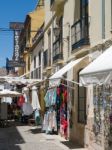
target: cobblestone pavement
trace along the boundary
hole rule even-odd
[[[71,147],[73,146],[69,144],[69,147],[65,145],[67,145],[66,141],[64,139],[57,135],[47,135],[43,133],[41,133],[40,129],[36,127],[28,126],[12,126],[10,127],[4,128],[0,128],[0,150],[68,150],[73,148],[75,147]],[[77,150],[83,150],[77,147],[79,149],[74,149]]]

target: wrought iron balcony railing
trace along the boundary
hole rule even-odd
[[[88,17],[85,17],[81,19],[74,23],[74,24],[71,29],[71,33],[72,35],[71,34],[72,46],[72,51],[79,47],[83,46],[84,45],[89,45],[89,30]]]
[[[61,59],[63,59],[63,54],[60,46],[60,42],[59,37],[53,44],[53,62],[55,62]]]

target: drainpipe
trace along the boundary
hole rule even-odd
[[[105,0],[102,0],[102,12],[101,10],[102,18],[102,39],[105,39]]]
[[[53,48],[54,36],[53,30],[54,26],[54,20],[53,18],[51,25],[51,53],[50,51],[51,55],[50,58],[51,56],[50,60],[51,58],[51,67],[53,64]],[[52,13],[52,18],[54,15],[52,11]]]
[[[112,31],[112,0],[111,1],[111,33]]]
[[[71,51],[70,47],[71,45],[71,39],[70,41],[71,33],[71,28],[70,23],[67,23],[68,27],[68,33],[67,40],[68,44],[67,42],[68,46],[68,58],[69,58]]]

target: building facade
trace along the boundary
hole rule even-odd
[[[79,61],[71,69],[66,71],[62,76],[68,81],[67,83],[67,90],[71,92],[71,96],[69,97],[70,107],[68,113],[68,121],[69,127],[68,131],[69,135],[69,140],[73,141],[84,147],[91,149],[105,149],[104,141],[105,137],[102,133],[99,133],[98,136],[95,135],[93,125],[94,127],[94,116],[95,116],[93,100],[94,94],[94,90],[93,86],[83,87],[85,86],[79,86],[80,80],[79,72],[94,60],[104,51],[112,44],[111,34],[112,28],[112,4],[111,0],[98,0],[91,1],[87,0],[47,0],[39,2],[44,2],[44,7],[38,6],[35,11],[28,15],[25,22],[25,29],[21,34],[22,37],[21,40],[25,41],[25,47],[21,48],[24,59],[26,62],[26,67],[23,73],[27,73],[30,72],[30,78],[40,78],[43,80],[47,79],[72,61]],[[26,50],[27,42],[30,47]],[[31,31],[39,29],[36,33]],[[72,90],[68,88],[68,87],[72,85]],[[25,34],[22,34],[27,33],[27,41]],[[46,85],[42,85],[44,89]],[[102,139],[99,142],[98,138]]]
[[[31,56],[30,49],[32,48],[33,44],[33,39],[40,27],[43,23],[44,17],[44,10],[41,3],[43,2],[41,1],[40,0],[35,9],[35,10],[30,13],[26,16],[26,19],[24,24],[24,28],[21,33],[20,38],[20,46],[21,58],[22,56],[25,62],[26,63],[25,68],[22,68],[20,69],[21,75],[24,74],[26,74],[26,77],[29,78],[30,78],[31,74]]]
[[[51,52],[52,53],[48,52],[50,56],[51,53],[51,65],[50,70],[50,74],[53,74],[61,68],[72,60],[76,60],[82,58],[82,59],[72,70],[67,72],[66,76],[68,80],[79,82],[79,72],[88,65],[91,61],[95,59],[105,50],[112,44],[111,39],[111,22],[112,18],[111,13],[112,9],[111,5],[111,1],[105,2],[105,0],[96,1],[80,0],[67,0],[69,1],[64,0],[58,1],[60,0],[51,0],[50,2],[46,1],[45,5],[46,9],[45,13],[47,18],[45,22],[45,28],[47,25],[47,29],[44,36],[44,44],[45,42],[44,50],[47,52],[49,41],[51,42]],[[71,117],[70,119],[72,123],[72,125],[69,131],[69,139],[78,143],[83,146],[85,146],[91,149],[104,149],[103,140],[103,134],[102,137],[102,143],[99,147],[98,143],[94,143],[94,140],[98,138],[94,134],[93,128],[94,112],[90,111],[94,108],[93,103],[93,95],[94,93],[92,87],[87,88],[78,86],[79,85],[74,84],[75,90],[74,90],[72,99]],[[49,29],[52,33],[52,37],[51,40],[49,40]],[[109,14],[108,16],[107,18],[107,14]]]

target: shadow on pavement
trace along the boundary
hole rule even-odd
[[[76,148],[81,149],[85,147],[80,146],[77,144],[70,141],[62,141],[61,143],[68,147],[70,149],[74,149]]]
[[[2,128],[0,128],[0,150],[21,150],[21,149],[18,144],[22,144],[25,143],[24,139],[22,137],[16,127],[17,126],[13,126],[13,125],[8,127]]]
[[[36,128],[28,130],[33,134],[37,134],[42,133],[41,127],[38,127]]]

